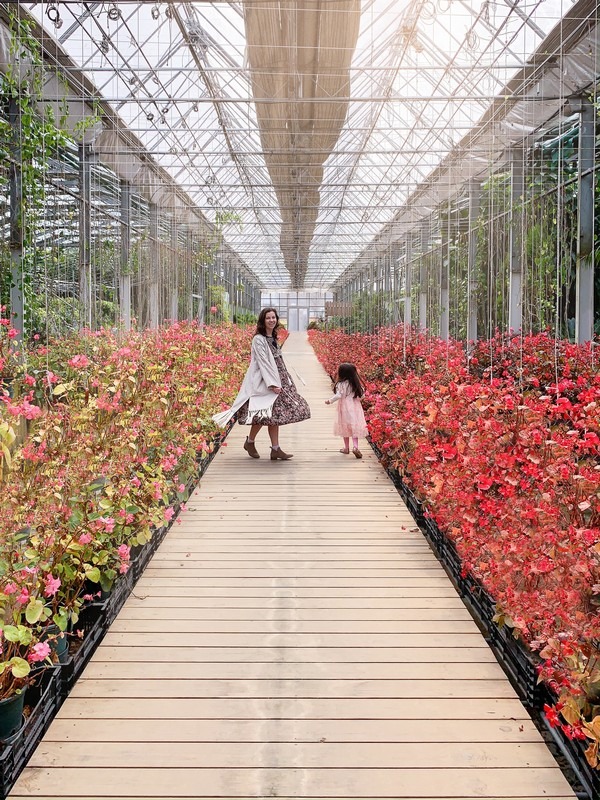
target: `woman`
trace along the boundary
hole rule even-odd
[[[264,308],[260,313],[252,343],[250,365],[242,383],[240,390],[231,408],[213,416],[213,420],[223,428],[237,411],[239,424],[247,424],[251,426],[243,447],[251,458],[260,458],[255,445],[255,438],[263,426],[267,426],[271,444],[270,460],[289,460],[293,456],[284,452],[279,445],[279,426],[310,419],[310,410],[307,403],[298,393],[295,385],[285,366],[277,340],[277,330],[279,326],[279,318],[275,308]]]

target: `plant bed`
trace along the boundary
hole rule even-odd
[[[61,677],[62,667],[49,667],[42,670],[36,684],[27,688],[25,699],[24,721],[20,730],[5,742],[0,742],[0,797],[4,797],[8,794],[20,773],[27,763],[37,745],[50,725],[62,702],[61,685]]]

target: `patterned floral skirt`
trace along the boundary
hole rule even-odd
[[[279,426],[304,421],[311,417],[310,409],[305,399],[299,394],[280,353],[274,353],[276,365],[281,379],[282,390],[274,403],[271,419],[268,423],[255,417],[252,421],[247,420],[248,403],[243,404],[238,413],[238,423],[243,424],[267,424]]]

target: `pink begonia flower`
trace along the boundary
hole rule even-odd
[[[10,582],[4,587],[3,592],[6,595],[11,595],[15,593],[18,589],[17,585],[12,582]]]
[[[101,517],[97,520],[104,525],[105,529],[108,533],[112,533],[116,524],[114,519],[111,517]]]
[[[136,476],[131,480],[131,484],[137,488],[141,485],[141,483],[140,479]]]
[[[184,512],[187,511],[187,507],[186,503],[181,503],[180,506],[180,511]]]
[[[185,490],[185,484],[181,483],[178,487],[177,486],[178,492],[183,493]]]
[[[7,333],[8,337],[8,338],[12,339],[17,337],[19,333],[19,331],[18,330],[14,328],[10,328]]]
[[[128,572],[129,568],[129,564],[127,563],[122,563],[119,568],[119,573],[121,574],[125,574]]]
[[[90,363],[89,359],[84,355],[80,354],[75,356],[68,360],[68,365],[73,368],[83,368],[89,365]]]
[[[173,507],[169,507],[165,510],[164,514],[165,518],[166,521],[170,521],[173,517],[175,513]]]
[[[78,543],[82,545],[89,544],[92,540],[93,538],[91,533],[87,532],[82,534],[81,534],[78,539]]]
[[[117,551],[120,559],[123,561],[129,560],[130,554],[130,547],[122,543],[119,547]]]
[[[20,593],[16,599],[17,604],[22,605],[26,605],[29,601],[29,590],[25,587],[21,587]]]
[[[25,375],[24,380],[25,383],[29,386],[35,386],[36,381],[34,377],[30,375]]]
[[[33,338],[35,341],[39,341],[40,339],[40,335],[36,333],[37,334],[34,334]]]
[[[51,649],[47,642],[39,642],[34,645],[27,659],[31,662],[39,662],[44,660],[50,655]]]
[[[61,586],[61,582],[60,578],[54,578],[52,574],[48,574],[45,578],[45,583],[44,596],[49,597],[53,597]]]
[[[46,378],[49,384],[57,383],[59,382],[59,378],[51,371],[47,371],[46,376]]]

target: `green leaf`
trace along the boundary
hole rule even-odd
[[[26,607],[25,616],[28,623],[33,624],[37,622],[42,615],[44,608],[44,602],[40,599],[34,599],[32,598]]]
[[[23,528],[16,532],[14,536],[14,540],[18,542],[25,541],[29,538],[32,532],[32,528],[28,526]]]
[[[68,387],[66,384],[59,384],[54,387],[54,388],[52,392],[52,395],[57,397],[63,394],[67,391]]]
[[[100,570],[96,567],[91,567],[85,570],[85,574],[86,578],[95,583],[100,582],[101,576]]]
[[[69,620],[68,615],[62,610],[53,615],[53,621],[62,633],[65,631],[68,625]]]
[[[103,476],[100,476],[90,483],[87,488],[92,491],[96,491],[105,487],[108,482],[107,478]]]
[[[19,678],[23,678],[27,676],[30,672],[31,668],[29,663],[25,659],[18,657],[13,657],[9,662],[10,668],[12,673],[14,677]]]
[[[5,639],[10,642],[18,642],[20,638],[19,631],[17,627],[12,625],[6,625],[3,630],[4,636]]]

